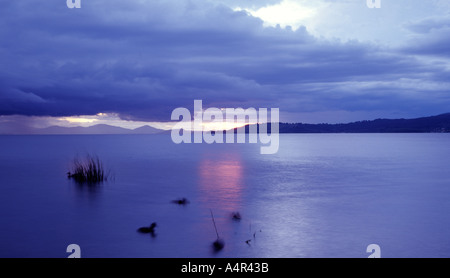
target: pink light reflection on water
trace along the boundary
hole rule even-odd
[[[216,157],[209,155],[202,160],[199,165],[199,187],[201,194],[200,198],[203,203],[211,208],[218,207],[222,210],[230,212],[237,211],[241,208],[242,198],[244,183],[243,179],[244,175],[244,169],[241,157],[238,153],[229,153]]]

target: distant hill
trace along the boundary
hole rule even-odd
[[[151,134],[162,133],[163,131],[164,130],[157,129],[147,125],[140,127],[133,130],[133,134]]]
[[[45,128],[26,128],[16,127],[9,125],[0,125],[0,134],[29,134],[50,135],[54,135],[59,134],[63,135],[82,134],[90,134],[94,135],[99,134],[154,134],[159,133],[164,131],[159,129],[148,126],[147,125],[136,129],[129,129],[103,124],[99,124],[94,126],[86,127],[72,127],[52,126]]]
[[[371,121],[362,121],[344,124],[315,124],[293,123],[279,123],[279,133],[433,133],[450,132],[450,113],[442,114],[442,115],[412,119],[379,119]],[[247,133],[249,132],[249,127],[248,124],[245,128]],[[270,131],[270,122],[267,127]]]

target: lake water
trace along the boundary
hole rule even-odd
[[[450,134],[281,134],[279,153],[272,155],[261,155],[258,144],[173,144],[169,135],[0,136],[0,257],[67,257],[66,249],[69,244],[79,244],[82,257],[182,257],[284,258],[311,257],[367,257],[366,247],[370,244],[379,244],[382,257],[450,257]],[[88,153],[98,156],[112,173],[108,181],[97,187],[78,185],[65,176],[74,158]],[[225,248],[215,253],[210,246],[217,237],[209,210],[213,212],[219,235],[225,242]],[[138,234],[136,229],[157,222],[156,236]],[[186,198],[191,202],[184,206],[170,202],[179,198]],[[237,211],[242,217],[240,221],[232,220],[231,213]]]

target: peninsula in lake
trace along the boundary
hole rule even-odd
[[[425,117],[413,119],[378,119],[370,121],[361,121],[343,124],[329,124],[325,123],[319,124],[293,123],[279,123],[279,133],[445,133],[450,132],[450,113],[446,113],[437,116]],[[249,130],[249,126],[245,126],[247,133]],[[267,127],[270,131],[270,122]]]

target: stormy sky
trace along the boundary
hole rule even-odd
[[[193,109],[194,99],[202,99],[204,107],[279,108],[281,122],[344,122],[382,118],[412,118],[450,112],[450,0],[382,0],[381,9],[368,9],[365,0],[238,0],[81,0],[81,9],[68,9],[65,0],[0,0],[0,121],[30,121],[37,125],[54,124],[51,120],[82,116],[95,117],[108,115],[116,120],[147,122],[169,122],[173,108],[182,107]]]

